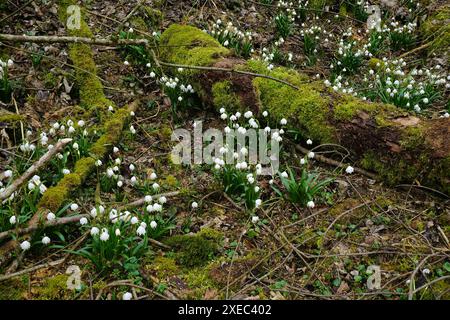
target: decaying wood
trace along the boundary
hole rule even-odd
[[[53,158],[53,156],[62,150],[66,145],[72,141],[71,137],[66,139],[61,139],[54,147],[47,151],[47,153],[43,155],[40,159],[26,170],[25,173],[15,180],[0,194],[0,201],[7,199],[12,194],[21,186],[29,180],[31,176],[41,168],[49,161]]]

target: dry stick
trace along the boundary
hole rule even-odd
[[[318,154],[314,155],[314,159],[316,159],[321,162],[338,167],[343,168],[341,169],[346,169],[347,165],[337,161]],[[375,174],[362,169],[361,168],[353,167],[355,172],[357,172],[370,178],[374,180],[379,180],[378,176]],[[309,150],[299,145],[295,145],[295,148],[301,152],[305,154],[309,154]]]
[[[267,75],[244,71],[228,68],[211,67],[201,66],[188,65],[168,63],[169,62],[158,61],[160,65],[176,68],[191,69],[199,70],[212,71],[224,72],[240,74],[269,79],[289,86],[297,90],[301,90],[298,87],[292,84],[287,81],[270,76]],[[304,83],[309,82],[308,80]]]
[[[42,156],[39,160],[30,167],[27,170],[23,175],[18,178],[10,185],[0,194],[0,201],[6,199],[16,190],[24,183],[38,170],[46,164],[47,162],[51,160],[53,156],[65,147],[65,146],[73,140],[69,138],[67,139],[63,139],[58,142],[54,147],[47,151],[47,153]]]
[[[148,39],[119,39],[97,38],[82,37],[66,36],[32,36],[22,35],[0,34],[0,40],[15,42],[52,43],[81,43],[93,45],[111,46],[118,45],[140,45],[151,46]]]
[[[11,236],[14,235],[21,236],[19,235],[27,234],[38,229],[42,228],[46,228],[56,226],[63,225],[75,222],[77,222],[82,218],[86,218],[90,216],[87,214],[81,214],[79,215],[70,216],[68,217],[58,218],[52,221],[49,221],[42,225],[33,225],[22,229],[16,230],[14,229],[5,231],[0,233],[0,240]]]
[[[55,266],[60,264],[64,262],[66,258],[63,258],[58,260],[42,264],[25,269],[22,270],[17,272],[5,275],[1,275],[0,277],[0,281],[8,280],[9,279],[18,276],[35,271],[44,268]]]

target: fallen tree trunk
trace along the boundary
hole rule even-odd
[[[190,78],[203,102],[218,109],[224,107],[227,111],[250,110],[257,114],[263,110],[267,110],[274,121],[287,118],[291,126],[301,130],[306,138],[312,138],[315,142],[340,144],[352,152],[352,155],[363,169],[375,171],[385,181],[391,185],[403,182],[416,182],[433,187],[450,195],[450,146],[447,140],[450,135],[450,118],[431,119],[420,118],[392,105],[366,102],[350,95],[335,93],[320,82],[311,82],[307,76],[290,69],[279,67],[269,72],[264,62],[256,60],[247,61],[234,57],[230,51],[204,32],[194,27],[173,24],[161,35],[160,61],[176,73],[179,66],[184,66],[183,75]],[[237,70],[268,75],[288,82],[299,89],[267,78],[256,77],[246,74],[213,70],[219,68]],[[192,68],[188,66],[212,67],[211,70]]]

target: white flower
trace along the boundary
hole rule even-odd
[[[91,217],[95,218],[97,215],[97,209],[96,208],[92,208],[90,212]]]
[[[101,160],[97,160],[95,163],[96,166],[98,167],[102,166],[102,161]]]
[[[146,195],[144,199],[146,203],[147,202],[148,203],[152,201],[152,196],[150,195]]]
[[[252,117],[253,115],[252,111],[248,111],[244,113],[244,117],[248,119]]]
[[[282,125],[286,125],[287,124],[287,120],[284,118],[280,120],[280,124]]]
[[[194,203],[193,201],[191,205],[192,209],[194,209],[198,208],[198,203],[194,201]]]
[[[161,196],[158,200],[161,204],[163,204],[167,202],[167,198],[165,196]]]
[[[13,172],[11,171],[13,170],[6,170],[3,175],[4,175],[5,178],[9,178],[12,177]]]
[[[16,216],[12,215],[14,216],[11,216],[9,220],[10,224],[16,224],[16,219],[17,221]]]
[[[429,99],[427,98],[423,98],[423,102],[424,104],[428,104],[429,103]]]
[[[146,230],[143,226],[139,226],[136,232],[138,236],[140,236],[145,235],[146,231]]]
[[[130,127],[130,131],[133,135],[134,133],[135,135],[136,131],[133,125],[131,125]]]
[[[29,250],[31,246],[30,242],[25,240],[26,241],[23,241],[20,245],[21,249],[24,251],[28,250],[28,248]]]
[[[313,145],[311,144],[313,143],[311,139],[308,139],[306,143],[309,145]]]
[[[110,237],[108,231],[106,229],[102,229],[102,232],[100,236],[100,240],[106,242],[109,238]]]
[[[226,120],[228,116],[227,115],[226,113],[222,113],[220,116],[220,117],[222,120]]]
[[[427,275],[431,273],[430,269],[426,268],[422,270],[422,273],[425,275]]]
[[[345,173],[352,174],[354,172],[354,168],[352,166],[348,166],[345,171],[347,172]]]
[[[225,108],[221,107],[223,108],[220,108],[219,112],[221,113],[221,114],[226,112]]]
[[[116,147],[113,147],[113,153],[118,153],[119,151],[120,150]]]
[[[128,66],[129,64],[129,63],[126,59],[124,62],[124,65]]]
[[[315,154],[315,153],[311,151],[312,152],[309,152],[307,156],[309,156],[307,157],[311,159],[314,158]]]
[[[49,222],[54,220],[56,219],[56,215],[52,212],[50,212],[46,215],[48,216],[46,217]]]
[[[123,185],[123,181],[119,180],[117,183],[117,187],[121,188]]]
[[[121,234],[120,228],[119,230],[118,227],[115,231],[115,235],[118,236],[122,235]]]
[[[7,63],[8,67],[12,67],[14,63],[13,60],[9,59],[8,59]]]
[[[65,168],[62,170],[63,175],[64,174],[65,175],[70,174],[70,170]]]
[[[75,203],[72,203],[70,206],[70,208],[73,212],[74,211],[78,210],[79,206]]]
[[[81,127],[82,127],[86,124],[85,123],[83,120],[79,120],[78,122],[78,126]]]
[[[306,161],[303,157],[300,161],[300,164],[303,165],[307,162]]]
[[[262,117],[267,117],[268,116],[268,112],[267,111],[263,111],[262,115],[264,116]]]
[[[152,186],[152,187],[155,191],[159,189],[159,187],[160,187],[158,183],[154,183]]]
[[[43,243],[41,244],[47,245],[51,242],[50,238],[48,236],[44,236],[41,241]]]
[[[130,116],[133,117],[135,116],[135,112],[134,111],[130,111]]]
[[[259,222],[259,217],[257,216],[252,216],[252,219],[251,220],[253,224],[255,224]]]
[[[150,226],[152,229],[156,229],[157,227],[157,222],[156,221],[152,221],[150,222]]]
[[[262,204],[262,200],[261,199],[257,199],[255,202],[255,207],[257,208]]]
[[[99,228],[95,227],[92,227],[90,233],[92,236],[97,235],[98,235],[100,231]]]
[[[132,225],[137,224],[139,222],[138,218],[134,216],[135,217],[132,217],[130,221]]]
[[[281,173],[281,176],[284,178],[288,178],[288,173],[285,171]]]
[[[162,210],[162,206],[160,204],[156,203],[153,205],[153,210],[159,212],[157,211],[161,212]]]
[[[315,203],[312,201],[308,201],[307,203],[307,207],[310,208],[314,208],[315,207]]]
[[[131,165],[130,163],[129,168],[132,173],[135,169],[135,166],[132,164]]]
[[[130,180],[130,181],[132,185],[136,185],[137,183],[137,178],[134,176],[132,176]]]
[[[150,74],[150,77],[153,78],[157,75],[152,71]]]
[[[229,41],[227,40],[223,43],[223,47],[224,45],[225,47],[229,45]]]
[[[79,148],[78,142],[77,144],[76,142],[72,145],[73,149],[78,150]]]
[[[132,294],[129,292],[127,292],[123,294],[122,299],[123,300],[131,300],[132,298]]]
[[[156,173],[154,172],[153,171],[150,175],[150,179],[153,180],[155,180],[157,177]]]
[[[81,218],[79,222],[80,222],[81,225],[86,225],[88,222],[87,218],[83,217],[84,218]]]

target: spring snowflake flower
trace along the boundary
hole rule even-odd
[[[51,242],[50,238],[48,236],[44,236],[41,241],[43,243],[41,244],[47,245]]]
[[[285,171],[281,173],[281,176],[284,178],[288,178],[288,173]]]
[[[151,195],[147,195],[144,197],[144,201],[147,203],[149,203],[153,200]]]
[[[158,200],[161,204],[163,204],[167,202],[167,198],[165,196],[161,196]]]
[[[70,170],[65,168],[62,170],[63,175],[64,174],[65,175],[70,174]]]
[[[122,299],[123,300],[131,300],[132,298],[132,294],[129,292],[127,292],[123,294]]]
[[[160,187],[158,183],[154,183],[152,186],[152,187],[156,192]]]
[[[121,188],[123,185],[123,181],[119,180],[117,183],[117,187]]]
[[[74,211],[78,210],[79,206],[77,205],[79,204],[73,203],[70,205],[70,209],[73,211]]]
[[[47,215],[47,221],[48,221],[50,222],[55,220],[56,219],[56,215],[52,212],[49,212]]]
[[[156,74],[152,71],[150,74],[151,79],[152,78],[155,78]]]
[[[253,115],[252,111],[248,111],[244,113],[244,117],[248,119],[252,117]]]
[[[70,126],[68,130],[68,133],[71,134],[75,132],[76,131],[74,127],[72,126]]]
[[[98,167],[102,166],[102,161],[100,160],[96,160],[95,165]]]
[[[118,236],[122,235],[121,234],[121,232],[119,228],[118,227],[115,231],[115,235]]]
[[[149,212],[150,213],[154,211],[153,205],[151,204],[149,204],[149,206],[148,204],[146,208],[147,212]]]
[[[113,147],[113,153],[118,153],[119,151],[120,150],[116,147]]]
[[[226,120],[228,116],[227,115],[226,113],[222,113],[220,116],[220,117],[222,120]]]
[[[133,135],[134,133],[135,135],[136,131],[133,125],[131,125],[130,127],[130,131]]]
[[[300,164],[303,165],[307,162],[306,161],[303,157],[300,161]]]
[[[138,236],[140,236],[145,235],[146,231],[146,230],[142,225],[138,227],[136,232]]]
[[[255,224],[259,222],[259,217],[257,216],[252,216],[252,219],[251,220],[253,224]]]
[[[156,202],[153,206],[153,210],[157,212],[161,212],[162,210],[162,205],[161,205],[157,203]]]
[[[267,117],[268,116],[268,112],[267,111],[263,111],[262,115],[264,116],[262,117]]]
[[[309,157],[307,158],[313,159],[315,157],[315,153],[311,151],[312,152],[309,152],[307,156]]]
[[[72,145],[73,149],[78,150],[79,148],[78,142],[77,144],[76,142]]]
[[[282,125],[286,125],[287,124],[287,120],[284,118],[280,120],[280,124]]]
[[[30,242],[25,240],[26,241],[23,241],[20,245],[21,249],[24,251],[28,250],[28,248],[29,250],[31,246]]]
[[[157,177],[156,173],[154,172],[153,171],[150,175],[150,179],[153,180],[155,180]]]
[[[92,208],[90,212],[90,216],[93,218],[97,218],[96,217],[98,213],[96,208]]]
[[[134,111],[130,111],[130,116],[133,117],[135,116],[135,112]]]
[[[139,222],[138,218],[134,216],[135,217],[132,217],[130,221],[132,225],[137,224]]]
[[[352,174],[354,172],[354,168],[352,166],[348,166],[345,171],[346,171],[347,174]]]
[[[257,199],[255,202],[255,207],[257,208],[262,204],[262,200],[261,199]]]
[[[194,203],[193,201],[191,205],[192,209],[194,209],[198,208],[198,203],[194,201]]]
[[[427,275],[431,273],[430,269],[426,268],[422,270],[422,273],[425,275]]]
[[[108,232],[107,229],[102,229],[102,232],[100,236],[100,240],[105,242],[109,240],[109,236],[110,237]]]
[[[80,222],[81,225],[86,225],[88,222],[87,218],[83,217],[84,218],[81,218],[79,222]]]
[[[428,104],[429,103],[429,99],[427,98],[423,98],[423,100],[422,100],[424,104]]]
[[[132,173],[135,169],[135,166],[132,164],[129,165],[129,169]]]
[[[98,235],[100,231],[98,227],[92,227],[90,231],[90,234],[93,236]]]
[[[156,229],[157,227],[157,222],[156,221],[152,221],[150,222],[150,226],[152,229]]]
[[[133,186],[137,184],[137,178],[134,176],[132,176],[130,180],[131,185],[133,185]]]
[[[269,180],[269,185],[272,185],[274,182],[274,180],[272,179]]]
[[[129,63],[126,59],[124,62],[125,67],[126,66],[130,65],[129,64]]]
[[[313,143],[311,139],[309,139],[305,142],[309,145],[312,145]]]
[[[6,170],[3,175],[4,175],[5,178],[9,178],[12,177],[13,173],[12,170]]]
[[[315,207],[315,203],[312,201],[308,201],[307,203],[307,207],[312,209],[313,208]]]
[[[10,224],[14,225],[15,223],[16,225],[16,219],[17,221],[16,216],[12,215],[14,216],[11,216],[9,220]]]

